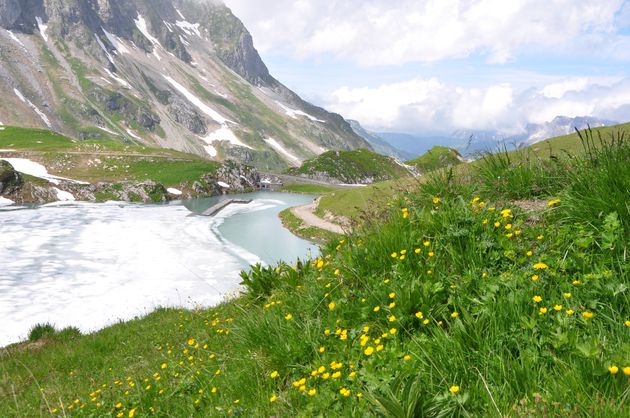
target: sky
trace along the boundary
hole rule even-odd
[[[307,100],[360,122],[373,131],[424,134],[448,133],[457,130],[494,130],[515,134],[522,131],[527,123],[544,123],[558,116],[592,116],[622,122],[630,120],[630,0],[396,0],[224,0],[252,33],[255,45],[273,75]]]

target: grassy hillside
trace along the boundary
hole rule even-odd
[[[313,159],[305,161],[301,167],[289,169],[287,173],[293,175],[329,179],[340,183],[355,184],[364,184],[410,176],[409,172],[392,158],[380,155],[365,149],[359,149],[351,151],[328,151]]]
[[[146,318],[114,326],[93,335],[79,337],[72,329],[53,336],[37,329],[32,343],[9,347],[0,353],[0,409],[6,416],[235,416],[385,416],[390,417],[537,416],[608,417],[627,416],[628,381],[630,374],[630,309],[628,244],[630,240],[630,207],[626,206],[630,184],[630,143],[616,142],[558,162],[555,170],[543,171],[533,164],[519,168],[521,177],[528,180],[502,189],[483,179],[495,179],[506,172],[488,159],[472,167],[465,177],[438,171],[416,189],[398,194],[387,211],[347,237],[323,246],[321,259],[256,269],[242,276],[246,293],[216,308],[196,311],[160,310]]]
[[[413,160],[408,161],[407,164],[416,167],[421,173],[425,173],[436,170],[440,168],[459,165],[463,162],[461,155],[456,150],[442,146],[434,146],[425,154]]]
[[[197,156],[172,150],[123,144],[115,141],[97,141],[93,140],[77,142],[56,133],[47,130],[12,127],[6,127],[0,131],[0,151],[1,156],[12,158],[29,158],[45,165],[52,174],[90,182],[99,181],[115,182],[127,180],[131,181],[154,180],[168,186],[177,186],[183,183],[191,183],[199,179],[202,175],[216,171],[220,164],[203,159]]]

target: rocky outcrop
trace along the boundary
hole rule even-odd
[[[10,194],[14,192],[21,186],[22,182],[21,177],[18,172],[14,170],[13,166],[4,160],[0,160],[0,195],[5,194]]]
[[[192,185],[194,192],[201,195],[205,194],[211,196],[233,193],[241,193],[250,192],[256,190],[260,181],[260,174],[256,169],[228,161],[215,173],[206,175]]]
[[[170,103],[168,107],[169,113],[176,122],[182,125],[191,132],[204,137],[207,133],[207,127],[203,117],[190,103],[185,101],[178,96],[174,95],[170,97]]]

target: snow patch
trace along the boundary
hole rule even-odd
[[[14,88],[14,92],[19,99],[31,107],[32,110],[36,112],[46,125],[50,128],[52,128],[50,121],[46,115],[36,106],[29,100],[25,98],[23,94],[18,90]]]
[[[103,28],[102,29],[105,35],[108,39],[109,41],[117,51],[124,54],[128,54],[130,51],[126,47],[122,41],[118,37]]]
[[[143,139],[137,135],[132,131],[130,129],[126,129],[126,132],[132,137],[138,140],[143,141]]]
[[[299,164],[301,163],[301,159],[292,154],[283,147],[279,142],[272,138],[268,138],[263,140],[275,150],[283,156],[288,159],[292,162]]]
[[[105,127],[99,126],[96,127],[104,131],[113,135],[119,136],[119,134]]]
[[[22,42],[12,31],[8,30],[6,30],[11,38],[23,48],[26,49],[25,45]]]
[[[163,20],[164,25],[166,26],[169,31],[169,32],[173,33],[174,31],[171,23],[167,22],[168,21]]]
[[[153,54],[159,62],[161,58],[157,51],[157,47],[161,47],[159,40],[151,35],[148,29],[146,21],[142,15],[138,14],[138,18],[134,21],[138,29],[154,46],[153,50]]]
[[[8,206],[14,204],[15,202],[9,199],[5,198],[1,196],[0,197],[0,206]]]
[[[181,19],[185,20],[186,19],[182,13],[176,8],[175,9],[175,10],[181,18]]]
[[[250,149],[254,149],[238,139],[231,129],[224,125],[204,138],[202,138],[207,144],[211,144],[216,141],[224,141],[228,142],[233,145],[243,147]]]
[[[217,183],[220,187],[225,188],[229,188],[232,187],[228,184],[224,182],[220,181],[217,182]]]
[[[199,29],[200,25],[199,23],[193,24],[189,22],[184,20],[185,21],[176,21],[176,25],[183,31],[187,34],[191,36],[196,35],[201,38],[201,34]]]
[[[190,46],[190,43],[184,38],[185,37],[180,35],[180,39],[185,46]]]
[[[113,64],[113,58],[110,53],[105,46],[102,41],[96,33],[95,35],[94,35],[97,41],[97,42],[102,49],[106,55],[109,61]]]
[[[13,166],[16,171],[35,177],[41,178],[46,180],[53,184],[58,185],[62,181],[67,181],[78,184],[89,184],[89,183],[78,181],[49,174],[45,166],[28,159],[18,158],[0,158],[2,160],[6,161]]]
[[[212,157],[216,157],[218,155],[217,151],[215,147],[211,145],[206,145],[204,148],[208,154],[209,155]]]
[[[183,194],[183,192],[175,188],[169,188],[168,187],[167,192],[173,195],[179,196]]]
[[[183,86],[169,76],[164,75],[163,77],[174,87],[182,94],[194,105],[211,118],[216,122],[222,125],[230,121],[208,106],[200,99],[193,94]]]
[[[54,188],[58,200],[61,201],[69,202],[74,201],[76,200],[74,196],[70,193],[59,189],[58,188]]]
[[[116,81],[121,85],[131,90],[132,88],[130,84],[126,81],[113,73],[108,69],[106,68],[104,68],[104,70],[110,77]]]
[[[48,42],[48,37],[46,34],[46,30],[47,32],[48,25],[44,24],[42,19],[40,17],[36,17],[36,21],[38,26],[38,28],[42,37],[45,41],[46,42]]]
[[[288,116],[294,119],[298,119],[298,116],[302,116],[307,118],[311,120],[311,121],[325,123],[327,122],[325,121],[317,118],[300,110],[292,109],[286,106],[285,106],[279,102],[276,102],[285,112]]]

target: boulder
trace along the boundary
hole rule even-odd
[[[13,167],[11,164],[3,160],[0,160],[0,194],[7,194],[11,193],[15,191],[21,186],[22,182],[21,176],[19,174]]]

